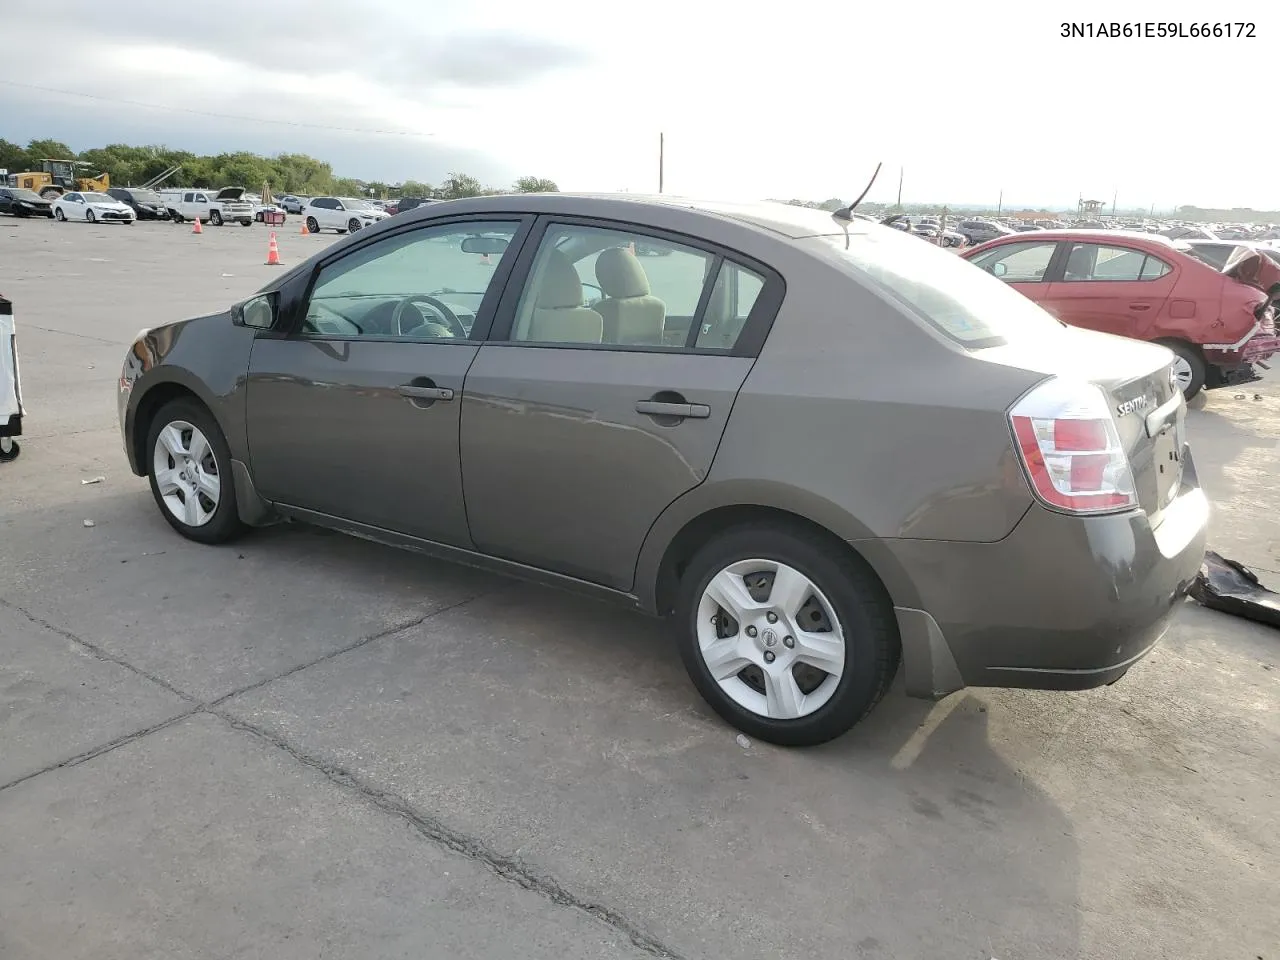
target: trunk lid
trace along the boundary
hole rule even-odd
[[[1261,251],[1247,247],[1239,247],[1229,256],[1222,269],[1222,273],[1229,277],[1269,293],[1275,285],[1280,284],[1280,266]]]
[[[974,353],[983,359],[1048,375],[1091,382],[1104,391],[1122,444],[1129,459],[1140,506],[1155,523],[1181,487],[1186,404],[1173,378],[1173,353],[1157,345],[1076,328],[1062,328],[1061,337],[1015,342]]]

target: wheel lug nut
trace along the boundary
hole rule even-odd
[[[783,640],[784,646],[788,648],[794,648],[795,644],[795,639],[791,636],[785,636]]]
[[[746,629],[746,633],[748,637],[753,638],[757,637],[757,628],[753,625],[749,625]]]
[[[773,663],[776,658],[775,654],[771,651],[765,651],[764,655],[764,659],[766,663]]]
[[[776,623],[778,619],[777,614],[771,611],[766,614],[766,618],[770,624]]]

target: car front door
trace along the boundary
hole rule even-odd
[[[1048,287],[1042,304],[1067,324],[1108,333],[1141,339],[1161,314],[1176,282],[1176,272],[1165,260],[1140,248],[1118,243],[1073,242]]]
[[[293,508],[456,547],[470,545],[459,467],[459,418],[464,380],[490,324],[517,243],[529,221],[510,217],[427,223],[348,248],[320,261],[310,278],[299,278],[310,289],[283,296],[282,330],[258,334],[251,356],[247,397],[248,440],[255,483],[263,496]],[[465,240],[481,230],[492,237],[490,255],[467,251]]]
[[[971,262],[1009,284],[1029,298],[1043,306],[1049,285],[1048,281],[1059,247],[1058,242],[1025,240],[1000,244],[972,258]]]
[[[469,370],[463,400],[461,450],[466,504],[473,540],[483,552],[622,590],[631,588],[638,553],[651,524],[673,500],[705,480],[737,395],[781,302],[782,282],[770,269],[736,255],[629,225],[542,220],[522,254],[495,321],[494,331]]]

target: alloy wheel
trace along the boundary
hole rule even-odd
[[[163,503],[175,518],[188,526],[197,527],[205,525],[213,518],[221,499],[220,472],[212,447],[202,431],[187,421],[173,420],[159,432],[153,453],[153,474]]]
[[[1190,364],[1187,359],[1180,355],[1175,354],[1172,364],[1172,369],[1175,381],[1179,389],[1185,393],[1191,384],[1194,375]]]
[[[724,693],[741,707],[761,717],[778,720],[796,720],[818,711],[832,698],[846,668],[846,642],[832,603],[809,577],[787,564],[763,559],[747,559],[730,564],[711,578],[701,597],[697,612],[697,640],[703,662]]]

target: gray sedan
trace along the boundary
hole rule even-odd
[[[779,204],[728,205],[655,198],[531,194],[435,203],[346,237],[225,312],[143,331],[127,354],[118,392],[124,447],[135,474],[148,476],[160,512],[182,536],[213,544],[280,519],[307,522],[610,599],[668,618],[694,686],[727,721],[759,738],[785,744],[817,744],[847,731],[882,697],[901,664],[908,694],[934,698],[968,685],[1079,689],[1116,681],[1157,642],[1202,562],[1208,511],[1184,437],[1185,406],[1165,348],[1066,327],[1003,283],[940,249],[872,222]]]

